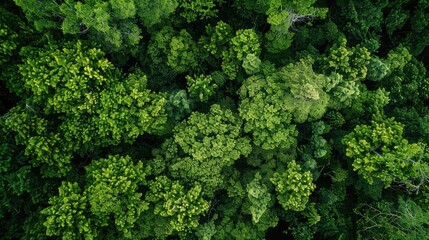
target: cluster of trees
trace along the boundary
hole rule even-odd
[[[87,0],[6,0],[0,7],[0,230],[2,239],[277,239],[427,239],[429,235],[429,75],[429,4],[427,0],[340,0],[336,1],[316,0]]]

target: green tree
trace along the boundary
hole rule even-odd
[[[3,0],[0,9],[0,197],[0,229],[2,239],[223,239],[269,239],[274,238],[315,239],[426,239],[429,165],[429,125],[427,57],[429,33],[428,0],[339,0],[334,2],[310,0],[84,0]]]
[[[167,119],[167,115],[165,111],[166,100],[164,95],[151,92],[146,86],[148,80],[146,75],[140,71],[136,71],[127,75],[123,81],[112,85],[101,92],[99,100],[93,99],[100,102],[100,108],[95,112],[97,113],[93,121],[98,131],[97,137],[102,139],[109,140],[105,142],[112,145],[123,141],[131,143],[139,136],[146,132],[153,134],[163,133]]]
[[[21,8],[25,12],[26,17],[29,21],[34,23],[35,27],[38,31],[42,31],[54,28],[59,27],[60,20],[58,21],[63,15],[60,10],[60,6],[57,2],[53,1],[48,1],[44,0],[42,1],[32,0],[28,1],[20,0],[14,0],[15,4]]]
[[[348,200],[347,187],[351,184],[349,172],[339,166],[332,166],[332,170],[328,173],[332,182],[331,186],[327,187],[320,187],[316,189],[314,194],[318,200],[315,207],[320,215],[320,220],[317,224],[317,232],[321,234],[326,239],[333,238],[337,238],[341,239],[341,237],[348,236],[352,237],[354,234],[352,227],[353,223],[350,214],[352,212],[349,208]]]
[[[196,43],[192,39],[191,35],[185,30],[181,30],[177,36],[175,36],[171,39],[169,51],[167,54],[167,64],[175,70],[176,72],[181,73],[188,71],[198,66],[198,49]]]
[[[366,90],[366,86],[362,85],[362,89],[359,94],[354,100],[351,104],[350,108],[342,110],[343,113],[346,119],[355,123],[358,124],[365,120],[369,121],[372,119],[383,118],[386,106],[390,103],[391,100],[390,93],[383,88],[379,88],[374,91]]]
[[[258,56],[261,52],[259,36],[257,34],[253,29],[241,29],[236,32],[235,36],[230,39],[230,45],[228,49],[222,52],[222,69],[225,74],[231,79],[235,79],[242,65],[245,58],[248,54],[252,54]]]
[[[187,190],[177,181],[173,181],[164,176],[159,176],[149,183],[149,191],[145,199],[149,202],[154,204],[154,214],[159,215],[168,219],[171,226],[174,231],[187,231],[198,227],[200,215],[204,214],[209,209],[209,203],[202,198],[202,186],[196,182],[193,187]]]
[[[85,185],[81,188],[78,183],[64,182],[59,189],[59,195],[51,197],[49,201],[50,206],[40,212],[47,216],[44,225],[47,229],[47,236],[58,236],[64,239],[78,239],[85,238],[92,239],[103,234],[103,227],[114,225],[121,236],[128,238],[132,237],[131,230],[142,212],[148,209],[148,203],[142,200],[142,193],[138,192],[139,187],[147,184],[145,178],[149,170],[148,168],[144,168],[142,162],[134,163],[131,158],[127,156],[123,157],[117,155],[93,161],[90,165],[86,167],[85,181]]]
[[[59,195],[50,198],[49,202],[50,206],[41,211],[41,214],[47,215],[44,224],[46,228],[46,234],[49,236],[57,236],[63,239],[81,239],[81,237],[88,239],[94,239],[97,235],[97,231],[93,230],[91,218],[87,214],[88,204],[86,196],[83,194],[81,189],[77,183],[63,182],[59,190]]]
[[[130,231],[133,227],[135,222],[139,217],[142,212],[148,209],[148,203],[142,201],[142,193],[138,192],[139,187],[146,184],[145,178],[150,169],[144,168],[142,162],[138,161],[135,165],[129,156],[122,157],[117,155],[102,159],[92,162],[86,169],[86,183],[85,194],[87,197],[91,212],[98,221],[97,224],[104,226],[108,225],[110,217],[113,217],[117,229],[126,237],[131,238],[132,236]]]
[[[254,54],[247,54],[243,62],[242,66],[245,70],[248,75],[250,75],[257,74],[260,70],[262,61]]]
[[[136,6],[136,12],[145,26],[147,27],[151,27],[162,22],[167,19],[170,15],[174,13],[174,12],[178,6],[178,1],[174,0],[160,0],[156,1],[148,0],[141,0],[137,1],[133,1]]]
[[[276,75],[272,74],[271,76],[265,77],[262,75],[255,75],[246,79],[240,89],[240,94],[241,100],[239,109],[240,115],[245,121],[244,128],[244,132],[252,132],[254,145],[261,146],[265,149],[272,149],[277,147],[288,148],[294,145],[297,134],[295,125],[291,124],[292,114],[287,110],[283,100],[288,90],[286,84],[276,84],[276,82],[281,82]],[[283,98],[279,98],[280,94]]]
[[[189,76],[186,76],[188,86],[188,90],[190,94],[190,96],[197,99],[202,102],[207,102],[211,96],[215,93],[216,88],[218,87],[211,75],[206,76],[202,74],[202,75],[192,77],[188,75]]]
[[[14,28],[8,24],[8,21],[18,20],[17,17],[10,13],[6,10],[2,8],[0,8],[0,37],[1,41],[0,48],[0,66],[3,66],[4,63],[7,62],[9,58],[13,55],[13,51],[18,47],[17,44],[18,34]]]
[[[274,184],[277,195],[277,199],[280,205],[286,210],[300,211],[304,210],[309,199],[309,197],[316,186],[312,181],[312,176],[310,172],[303,172],[299,164],[293,161],[288,164],[286,171],[280,173],[276,172],[270,180]]]
[[[67,139],[79,145],[94,141],[97,145],[116,144],[122,141],[131,142],[137,137],[145,132],[157,133],[161,131],[167,116],[164,111],[163,107],[167,102],[162,95],[155,94],[146,89],[147,77],[140,70],[124,76],[104,57],[104,53],[99,49],[87,47],[80,42],[75,44],[71,43],[66,44],[63,49],[49,49],[40,51],[27,59],[25,63],[20,66],[20,72],[23,77],[25,89],[32,94],[30,99],[26,100],[46,114],[63,114],[61,127]],[[27,104],[29,109],[33,108]]]
[[[166,107],[166,111],[169,117],[170,118],[174,120],[172,121],[178,121],[180,120],[185,116],[191,113],[192,100],[188,97],[186,90],[173,90],[172,92],[168,93],[168,95]]]
[[[254,179],[251,182],[247,184],[246,188],[248,201],[249,201],[249,209],[252,215],[252,219],[253,223],[257,224],[262,216],[267,210],[270,204],[271,200],[271,195],[269,192],[268,188],[265,184],[261,183],[261,175],[257,172]]]
[[[294,33],[289,30],[296,28],[296,24],[312,20],[314,18],[319,17],[324,18],[327,12],[327,8],[322,8],[314,7],[315,0],[297,1],[269,0],[263,3],[265,7],[261,9],[267,9],[265,13],[267,16],[267,23],[270,24],[270,29],[265,36],[268,41],[266,45],[268,51],[272,53],[278,53],[287,49],[291,44]],[[258,1],[259,5],[263,1]]]
[[[20,79],[19,74],[17,74],[18,65],[21,60],[19,55],[20,49],[30,44],[38,44],[39,41],[35,34],[35,30],[27,24],[20,14],[15,14],[13,8],[8,8],[8,2],[5,2],[0,8],[0,67],[2,70],[0,73],[0,84],[1,88],[0,95],[0,111],[4,113],[15,103],[18,101],[15,94],[19,97],[23,97],[23,88]]]
[[[216,17],[217,15],[218,10],[216,5],[223,2],[223,0],[213,0],[207,1],[199,0],[195,1],[189,0],[180,0],[179,7],[180,14],[188,23],[191,22],[198,20],[208,19],[209,18]]]
[[[366,76],[368,71],[367,67],[370,62],[370,52],[364,47],[359,45],[351,48],[347,48],[347,39],[344,37],[340,37],[337,42],[333,44],[329,50],[329,54],[324,58],[326,70],[330,72],[334,72],[342,75],[346,80],[351,81],[355,81],[364,80]]]
[[[41,49],[33,53],[37,49],[26,49],[30,54],[24,63],[20,65],[21,84],[28,97],[7,114],[5,122],[6,129],[17,134],[16,144],[25,146],[25,154],[31,157],[33,166],[37,167],[41,166],[45,176],[64,176],[71,169],[70,162],[76,152],[84,153],[95,146],[106,146],[110,144],[118,144],[122,142],[131,142],[144,133],[161,134],[168,118],[164,108],[166,100],[164,95],[150,92],[146,87],[147,77],[141,71],[136,71],[127,75],[123,75],[105,58],[103,51],[93,48],[89,49],[80,42],[65,44],[64,49]]]
[[[24,82],[23,87],[32,94],[31,102],[43,106],[43,113],[48,114],[57,113],[71,115],[78,115],[84,113],[94,113],[96,108],[100,90],[116,81],[119,77],[119,73],[112,64],[104,57],[104,53],[100,49],[86,47],[82,42],[78,41],[77,43],[68,43],[61,49],[27,49],[35,52],[28,57],[20,67],[20,73]]]
[[[240,115],[245,121],[244,130],[253,134],[253,141],[257,146],[261,146],[265,149],[273,149],[279,147],[284,148],[288,148],[294,145],[296,141],[297,132],[293,123],[300,123],[321,118],[325,112],[329,99],[329,97],[324,90],[326,79],[323,75],[314,73],[310,64],[304,61],[295,64],[291,64],[277,71],[267,63],[263,67],[264,75],[260,74],[249,77],[244,82],[239,91],[241,100],[239,109]]]
[[[197,45],[193,40],[191,35],[184,29],[177,33],[171,26],[164,26],[162,29],[155,33],[153,33],[153,37],[149,43],[148,49],[148,53],[152,61],[149,66],[158,74],[174,76],[174,74],[188,72],[197,68],[199,59],[199,49]],[[159,67],[166,67],[165,72],[159,71]]]
[[[358,229],[357,234],[359,237],[367,239],[417,239],[426,238],[429,234],[427,226],[427,221],[429,217],[429,214],[426,207],[421,207],[413,200],[406,198],[405,199],[400,197],[397,202],[390,202],[386,200],[370,204],[361,203],[354,211],[361,217],[357,222]]]
[[[336,2],[338,13],[342,18],[337,21],[342,24],[342,27],[346,33],[356,39],[363,41],[369,39],[378,39],[380,33],[382,29],[383,17],[383,12],[384,8],[388,5],[388,1],[382,1],[374,2],[367,0],[362,1],[344,0]]]
[[[371,57],[370,62],[368,65],[367,79],[369,80],[376,81],[380,81],[390,73],[390,67],[383,61],[377,57]]]
[[[226,51],[229,41],[233,36],[233,30],[231,26],[223,21],[219,21],[215,26],[207,25],[205,28],[207,36],[203,35],[199,41],[203,48],[211,54],[218,58],[222,57],[222,51]]]
[[[83,34],[102,45],[104,50],[111,52],[117,52],[126,51],[136,54],[136,50],[142,37],[142,31],[139,25],[140,19],[145,27],[151,27],[166,20],[175,10],[179,5],[178,1],[172,0],[148,1],[127,1],[121,0],[97,1],[83,1],[67,0],[60,2],[46,0],[40,1],[26,1],[16,0],[15,3],[23,9],[26,14],[27,19],[35,24],[37,30],[42,31],[53,29],[60,28],[64,34],[70,34],[78,36]]]
[[[343,138],[343,143],[347,146],[346,155],[353,159],[353,169],[361,175],[367,180],[369,184],[373,184],[375,179],[381,180],[385,187],[389,187],[394,183],[404,184],[410,191],[418,191],[427,181],[426,177],[429,167],[426,162],[427,155],[425,143],[410,143],[402,137],[403,129],[403,125],[391,119],[387,119],[382,121],[372,121],[371,125],[359,125],[355,127],[354,131]]]
[[[241,136],[241,130],[242,122],[238,116],[230,110],[221,108],[218,104],[211,106],[209,113],[193,112],[189,118],[176,126],[173,132],[173,138],[165,141],[162,147],[162,151],[159,157],[165,161],[169,161],[168,169],[172,176],[190,184],[198,181],[204,187],[202,190],[204,194],[211,195],[224,184],[224,176],[222,173],[223,169],[230,166],[242,156],[247,156],[251,150],[250,140],[246,137]]]
[[[412,57],[407,48],[401,47],[401,46],[390,51],[387,57],[386,61],[392,70],[391,74],[383,80],[382,86],[386,88],[390,93],[392,99],[391,103],[396,105],[399,104],[403,106],[413,105],[414,106],[423,106],[423,102],[427,101],[428,98],[429,88],[427,87],[429,83],[429,79],[426,68],[423,63]]]
[[[43,175],[52,177],[57,176],[64,176],[70,171],[71,167],[70,163],[73,156],[73,151],[76,150],[72,142],[62,142],[62,135],[59,133],[49,131],[51,124],[45,119],[37,116],[32,107],[27,105],[27,107],[17,106],[9,111],[7,117],[4,121],[4,131],[15,134],[15,140],[14,144],[24,146],[24,154],[29,157],[31,165],[34,167],[42,167]]]

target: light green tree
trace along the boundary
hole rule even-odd
[[[203,187],[202,191],[208,195],[213,195],[215,191],[225,184],[222,173],[225,168],[230,166],[242,156],[247,156],[251,150],[250,140],[246,137],[241,136],[242,132],[241,128],[242,122],[238,116],[229,109],[224,109],[218,104],[211,106],[209,113],[205,113],[193,112],[188,119],[175,127],[173,131],[173,138],[164,142],[162,149],[158,156],[165,161],[169,162],[168,169],[172,176],[185,182],[189,183],[199,182]]]
[[[248,201],[249,201],[249,209],[252,215],[252,220],[254,224],[257,224],[262,216],[267,210],[270,204],[271,200],[271,195],[268,188],[265,184],[261,183],[261,175],[257,172],[254,179],[251,182],[247,184],[246,188]]]
[[[288,163],[288,165],[285,171],[281,173],[276,172],[270,180],[274,184],[277,195],[277,200],[285,210],[301,211],[305,209],[307,202],[308,204],[309,197],[316,186],[312,181],[312,176],[310,172],[304,172],[301,170],[301,166],[294,161]]]
[[[326,77],[313,71],[309,62],[301,61],[296,64],[291,64],[277,71],[268,63],[263,64],[262,69],[262,74],[255,75],[250,77],[245,80],[239,91],[241,100],[239,108],[240,116],[245,120],[244,131],[253,133],[253,141],[257,146],[261,146],[265,149],[273,149],[278,147],[287,148],[294,146],[297,133],[294,123],[300,123],[318,119],[322,117],[326,110],[329,99],[328,94],[324,91],[324,87],[327,81]]]
[[[342,142],[347,146],[346,155],[353,159],[353,169],[359,173],[369,184],[373,184],[375,179],[382,181],[385,187],[389,187],[393,184],[405,185],[408,190],[417,191],[427,182],[427,178],[429,167],[425,159],[427,159],[426,145],[422,143],[410,143],[402,137],[403,129],[403,124],[397,122],[393,119],[386,119],[382,121],[372,121],[370,125],[359,125],[355,127],[354,131],[344,137]]]
[[[89,144],[102,145],[117,144],[123,141],[130,142],[145,132],[156,133],[162,132],[167,116],[164,107],[167,101],[163,95],[153,93],[146,88],[148,79],[145,74],[138,70],[127,75],[123,75],[104,57],[104,53],[100,49],[86,47],[81,41],[75,43],[67,43],[61,50],[56,48],[39,50],[34,56],[29,56],[20,67],[20,73],[24,82],[24,86],[31,96],[27,101],[26,107],[31,111],[39,111],[49,115],[60,114],[60,132],[65,132],[59,136],[64,137],[78,148],[82,145]]]
[[[207,102],[211,96],[213,96],[218,86],[214,81],[214,80],[211,75],[206,75],[202,74],[198,76],[194,74],[194,77],[189,76],[186,76],[188,88],[191,97],[195,98],[202,102]]]
[[[187,191],[178,181],[173,181],[164,176],[159,176],[149,183],[149,191],[145,198],[146,201],[154,204],[154,214],[168,219],[169,224],[173,230],[178,232],[187,231],[198,227],[200,216],[207,212],[209,204],[206,200],[202,198],[202,186],[197,183]]]
[[[59,195],[50,198],[49,203],[51,205],[40,212],[47,217],[43,225],[46,227],[46,234],[49,236],[57,236],[63,239],[81,239],[82,237],[86,239],[93,239],[97,236],[97,232],[93,227],[93,223],[88,213],[88,207],[87,197],[83,194],[81,189],[77,183],[63,182],[59,190]]]
[[[89,48],[79,41],[78,42],[65,44],[62,48],[42,49],[29,49],[29,51],[37,51],[33,55],[25,59],[19,70],[23,80],[25,89],[31,93],[31,102],[35,104],[43,106],[43,112],[46,114],[54,114],[52,113],[66,114],[70,116],[84,114],[82,113],[90,114],[94,113],[98,106],[99,96],[101,90],[107,86],[118,80],[119,73],[114,67],[104,56],[105,55],[101,50],[94,48]]]
[[[95,160],[86,167],[85,182],[83,188],[79,187],[78,183],[64,182],[59,189],[59,195],[51,197],[49,201],[50,206],[42,210],[42,214],[46,215],[46,220],[43,225],[47,228],[47,236],[57,236],[63,239],[92,239],[100,234],[102,228],[107,226],[114,227],[121,237],[128,238],[132,238],[132,230],[136,221],[144,211],[148,209],[148,203],[141,198],[143,194],[139,192],[139,188],[147,183],[145,178],[150,169],[144,167],[141,161],[134,163],[132,159],[128,156],[123,157],[118,155],[114,155],[103,159]]]
[[[235,36],[231,38],[230,44],[229,48],[222,52],[222,69],[225,74],[231,79],[235,79],[237,76],[239,70],[241,69],[243,62],[248,54],[252,54],[258,57],[261,51],[259,35],[252,29],[241,29],[235,32]]]
[[[116,155],[102,159],[93,161],[86,169],[86,187],[84,193],[87,197],[90,209],[99,226],[106,226],[112,216],[117,229],[126,237],[132,237],[130,230],[142,212],[148,209],[148,203],[142,200],[142,193],[138,192],[140,186],[147,184],[145,178],[150,169],[144,167],[140,161],[135,164],[129,156],[123,157]]]
[[[257,6],[261,9],[267,9],[265,13],[267,17],[267,23],[270,24],[270,30],[265,35],[267,42],[266,47],[269,52],[274,53],[278,53],[287,49],[291,44],[294,34],[291,30],[296,28],[296,24],[309,21],[316,17],[324,18],[328,10],[325,8],[314,7],[316,0],[295,1],[273,0],[263,2],[259,0]],[[259,6],[262,2],[264,6]]]
[[[329,49],[329,54],[324,58],[325,66],[326,71],[338,73],[344,77],[346,81],[350,81],[355,82],[355,81],[364,80],[367,74],[368,69],[367,68],[370,62],[370,52],[364,47],[359,45],[351,48],[347,48],[347,39],[344,37],[340,37],[336,43]]]

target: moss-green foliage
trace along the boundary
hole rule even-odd
[[[368,66],[367,78],[368,80],[377,81],[381,81],[385,76],[389,74],[390,70],[390,68],[388,64],[387,64],[377,57],[372,57]]]
[[[86,210],[88,207],[87,198],[82,195],[82,191],[77,183],[64,182],[59,189],[59,195],[51,198],[49,201],[50,207],[45,209],[40,213],[47,215],[47,218],[43,225],[47,228],[46,234],[49,236],[60,236],[64,239],[80,239],[80,236],[90,239],[94,238],[96,234],[91,227],[91,220],[85,216]]]
[[[18,106],[9,111],[9,114],[4,122],[5,129],[7,132],[15,134],[15,140],[13,144],[25,146],[24,154],[31,159],[30,163],[34,166],[42,166],[44,174],[48,176],[63,176],[71,169],[70,162],[72,158],[72,153],[74,149],[73,143],[63,142],[60,134],[48,131],[48,122],[45,118],[38,117],[32,108],[28,105],[25,107]]]
[[[174,0],[162,0],[158,1],[146,0],[141,0],[137,1],[133,1],[136,7],[136,13],[146,27],[151,27],[156,24],[158,24],[166,20],[169,16],[171,14],[175,11],[178,6],[178,1]]]
[[[243,62],[243,65],[242,65],[248,75],[252,75],[257,73],[260,71],[261,65],[261,60],[254,54],[247,54]]]
[[[309,62],[301,61],[296,64],[291,64],[283,68],[278,71],[274,69],[268,70],[270,67],[268,63],[265,65],[267,73],[264,75],[255,75],[248,78],[244,81],[239,93],[242,100],[239,109],[241,117],[246,120],[244,130],[253,134],[254,143],[261,146],[265,149],[272,149],[277,147],[288,148],[294,145],[296,134],[297,134],[294,123],[300,123],[321,118],[325,112],[329,98],[323,88],[327,79],[323,75],[314,73]]]
[[[286,210],[300,211],[304,210],[308,201],[310,195],[315,187],[312,181],[312,177],[310,172],[303,172],[300,166],[294,160],[287,165],[286,171],[279,173],[276,172],[270,180],[274,184],[277,195],[277,199],[280,205]]]
[[[55,113],[63,113],[69,115],[77,115],[83,113],[94,113],[98,103],[99,93],[103,87],[117,81],[118,74],[111,63],[104,57],[104,53],[101,50],[94,48],[89,49],[80,42],[68,44],[61,49],[48,49],[35,52],[35,56],[28,57],[24,63],[20,67],[20,72],[24,82],[23,87],[32,94],[32,103],[43,105],[43,110],[46,114]]]
[[[162,158],[169,162],[169,168],[171,175],[190,183],[197,181],[203,183],[205,187],[203,191],[210,195],[224,183],[222,172],[223,168],[230,166],[238,159],[242,156],[247,156],[251,150],[250,140],[246,137],[240,137],[242,121],[230,109],[223,109],[218,105],[213,105],[207,114],[195,112],[185,121],[178,125],[173,132],[173,139],[166,141],[163,145]]]
[[[257,56],[261,51],[260,47],[259,38],[255,31],[251,29],[241,29],[236,32],[235,37],[232,37],[229,48],[222,52],[222,69],[227,76],[231,79],[236,79],[238,72],[241,68],[243,61],[248,54],[253,54]]]
[[[114,219],[114,224],[119,232],[126,238],[132,238],[131,230],[142,212],[148,209],[148,203],[142,200],[142,193],[137,192],[139,187],[146,184],[145,177],[148,171],[141,162],[134,164],[131,158],[127,156],[123,157],[117,155],[102,159],[96,160],[86,168],[86,179],[85,187],[79,187],[79,183],[63,182],[59,190],[59,194],[50,198],[49,202],[50,206],[40,212],[47,216],[43,226],[46,226],[48,236],[58,236],[64,239],[92,239],[97,236],[100,228],[110,224],[111,219]]]
[[[164,176],[160,176],[149,183],[149,191],[146,197],[146,200],[154,204],[154,214],[159,215],[169,220],[169,224],[174,231],[187,231],[195,228],[199,225],[198,223],[199,217],[207,211],[209,207],[209,203],[202,198],[202,189],[201,185],[197,184],[187,191],[185,189],[178,181],[173,181]]]
[[[215,5],[223,2],[223,0],[209,0],[211,1],[199,0],[195,1],[189,0],[180,0],[179,3],[179,12],[181,9],[180,16],[183,17],[188,22],[192,22],[197,20],[201,20],[210,18],[215,17],[217,16],[218,10]]]
[[[318,203],[316,206],[317,211],[320,215],[320,220],[317,224],[317,231],[325,238],[340,238],[348,235],[350,236],[354,235],[346,230],[352,225],[352,220],[349,212],[345,211],[347,205],[345,201],[347,197],[346,189],[348,184],[348,179],[349,177],[348,172],[340,167],[334,167],[331,177],[332,182],[331,186],[316,189],[316,194],[318,199]]]
[[[155,34],[148,47],[148,53],[153,62],[151,66],[158,69],[153,70],[157,72],[159,71],[158,66],[166,65],[176,73],[181,73],[191,71],[198,66],[198,48],[191,35],[184,29],[177,33],[173,28],[166,26],[161,29],[160,31]],[[161,71],[161,75],[166,73]]]
[[[391,94],[392,103],[395,104],[399,103],[404,104],[410,104],[416,106],[424,106],[420,103],[422,103],[428,100],[429,98],[428,96],[429,90],[428,86],[429,80],[426,69],[422,63],[415,59],[410,59],[407,61],[400,61],[403,59],[395,59],[394,55],[397,53],[393,53],[388,55],[387,61],[391,62],[391,64],[395,67],[390,76],[385,79],[385,83],[383,85],[387,87],[385,87]]]
[[[183,30],[179,32],[178,36],[174,36],[171,40],[170,47],[167,58],[167,64],[175,70],[176,72],[181,73],[189,70],[196,67],[198,65],[197,54],[197,48],[195,44],[192,39],[192,38],[186,30]]]
[[[370,57],[370,53],[365,47],[357,46],[350,49],[347,48],[347,40],[344,38],[340,38],[329,50],[329,54],[325,60],[327,64],[326,68],[332,71],[340,74],[348,80],[355,81],[362,80],[366,78],[367,72],[367,66],[369,63]]]
[[[426,239],[429,195],[429,107],[428,42],[429,36],[429,2],[425,0],[340,0],[336,1],[298,0],[64,0],[3,0],[0,9],[0,234],[2,239],[239,239]]]
[[[119,143],[120,141],[133,142],[139,136],[146,132],[156,134],[162,132],[165,126],[166,120],[166,115],[165,110],[166,100],[164,96],[160,94],[153,93],[146,88],[147,80],[147,76],[143,73],[138,71],[128,75],[124,80],[102,91],[100,95],[100,108],[97,112],[97,116],[94,121],[98,130],[98,134],[105,139],[111,139],[115,142]]]
[[[389,47],[393,47],[399,44],[404,44],[411,48],[411,52],[415,55],[420,55],[429,44],[426,38],[428,31],[429,21],[427,20],[428,8],[427,1],[416,1],[416,2],[400,0],[390,1],[377,1],[377,2],[366,0],[364,1],[344,0],[336,2],[336,7],[334,8],[337,13],[335,17],[341,29],[357,41],[368,43],[375,41],[380,45],[382,38],[386,38],[387,42],[384,42],[383,45],[389,45]]]
[[[222,51],[226,49],[226,46],[232,36],[233,30],[230,25],[222,21],[219,21],[214,27],[211,25],[207,25],[206,28],[206,32],[208,36],[203,36],[200,41],[203,46],[208,52],[216,57],[220,57],[222,53]]]
[[[205,76],[206,75],[202,75],[198,76],[190,77],[192,76],[186,76],[188,86],[188,90],[190,94],[190,96],[197,99],[202,102],[207,102],[210,97],[214,94],[217,87],[217,85],[214,81],[211,75]]]
[[[282,98],[287,94],[287,90],[286,84],[275,84],[276,80],[276,76],[270,76],[266,78],[263,76],[259,75],[247,78],[240,90],[240,95],[243,99],[240,103],[240,116],[245,120],[244,131],[253,133],[253,141],[257,146],[261,146],[265,149],[272,149],[277,147],[288,148],[294,145],[297,133],[295,127],[295,125],[291,124],[292,114],[286,108],[287,106]],[[267,96],[267,91],[277,94],[277,96],[273,95]],[[270,87],[270,81],[274,83]],[[269,87],[275,88],[270,89]]]
[[[261,180],[261,176],[259,173],[255,173],[255,177],[246,187],[247,195],[250,206],[249,208],[252,215],[252,220],[255,224],[258,223],[261,217],[267,210],[269,204],[271,200],[271,195],[268,191],[268,187],[264,184],[260,182]]]
[[[60,22],[56,21],[61,14],[60,7],[56,2],[48,1],[38,1],[34,0],[28,1],[16,0],[18,1],[14,1],[16,5],[22,8],[28,21],[33,22],[37,30],[41,31],[57,27],[59,27],[59,23]]]
[[[191,109],[192,102],[189,98],[187,92],[184,90],[177,90],[170,92],[168,95],[166,107],[166,111],[169,117],[170,118],[177,121],[184,117],[186,115],[190,113]]]
[[[429,168],[425,161],[427,153],[425,144],[421,143],[410,143],[402,137],[403,125],[391,119],[379,123],[374,121],[369,125],[357,125],[353,132],[346,136],[343,140],[347,146],[346,155],[354,159],[353,165],[353,169],[363,176],[370,184],[374,184],[374,179],[380,180],[384,183],[385,187],[389,187],[393,183],[400,182],[413,190],[420,187],[419,181],[426,181],[426,175]]]
[[[42,166],[47,176],[64,176],[70,169],[70,163],[75,152],[90,145],[105,146],[109,144],[117,144],[121,142],[132,142],[139,136],[146,132],[159,133],[163,131],[167,118],[164,108],[166,101],[163,95],[152,93],[146,89],[147,78],[143,73],[138,71],[124,76],[104,57],[104,53],[99,49],[86,47],[80,41],[74,44],[68,42],[61,50],[57,48],[41,50],[28,58],[20,67],[19,72],[22,77],[22,86],[29,97],[5,117],[5,125],[9,131],[17,133],[16,144],[25,145],[25,154],[31,157],[33,166]],[[58,119],[53,122],[50,116],[59,115]],[[34,48],[27,51],[35,51]]]
[[[270,25],[270,30],[265,36],[268,41],[266,46],[268,51],[272,53],[278,53],[287,49],[291,44],[294,32],[290,30],[296,28],[296,24],[303,22],[309,21],[313,18],[319,17],[324,18],[327,12],[327,8],[319,8],[313,6],[315,2],[314,0],[302,1],[293,1],[271,0],[269,1],[257,1],[256,7],[262,9],[267,9],[265,13],[267,16],[267,21]]]
[[[85,193],[87,196],[91,211],[99,221],[97,224],[103,226],[107,225],[110,217],[114,218],[117,229],[127,237],[132,237],[130,230],[142,212],[148,209],[148,203],[142,201],[142,193],[137,192],[140,186],[146,184],[145,178],[148,171],[140,161],[135,165],[130,157],[110,156],[108,158],[97,160],[86,168],[86,186]]]

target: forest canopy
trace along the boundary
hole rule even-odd
[[[143,0],[3,0],[0,9],[0,239],[199,239],[208,240],[243,239],[402,239],[421,240],[429,237],[429,1],[422,0]]]

